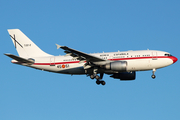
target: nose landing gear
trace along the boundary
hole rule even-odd
[[[157,77],[154,75],[150,76],[154,79]]]
[[[153,71],[153,75],[151,76],[154,80],[156,78],[155,74],[156,70],[154,67]]]

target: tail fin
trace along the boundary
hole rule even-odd
[[[23,33],[18,29],[8,29],[8,31],[12,40],[17,51],[20,57],[26,58],[35,57],[51,56],[51,55],[46,53],[43,51],[35,44]]]

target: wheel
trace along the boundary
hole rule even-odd
[[[98,79],[96,82],[97,86],[98,85],[101,83]]]
[[[150,76],[154,79],[157,77],[154,75]]]
[[[104,85],[107,83],[105,81],[101,81],[101,84]]]
[[[95,77],[97,80],[100,79],[100,78],[97,74]]]
[[[94,75],[90,75],[90,78],[93,79],[94,79]]]

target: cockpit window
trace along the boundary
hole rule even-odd
[[[170,54],[165,54],[165,56],[173,56]]]

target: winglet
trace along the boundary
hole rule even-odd
[[[56,43],[57,49],[61,48],[61,46],[57,44]]]

